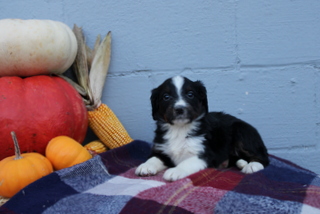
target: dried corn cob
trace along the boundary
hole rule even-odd
[[[107,147],[111,149],[116,148],[131,142],[133,140],[128,133],[120,121],[111,109],[107,105],[102,103],[99,107],[93,110],[89,110],[88,113],[89,126],[96,135]]]
[[[101,103],[102,92],[110,61],[111,49],[111,33],[110,31],[100,44],[100,35],[97,39],[93,50],[86,46],[82,32],[82,30],[75,25],[73,30],[76,36],[78,43],[78,53],[75,61],[73,65],[73,70],[75,73],[79,84],[76,84],[70,80],[67,80],[75,86],[75,87],[83,97],[88,111],[89,119],[89,126],[101,141],[109,148],[115,148],[126,144],[132,141],[132,139],[122,124],[117,117],[107,105]],[[88,73],[90,68],[90,74]]]
[[[108,142],[104,144],[106,145],[111,149],[119,147],[132,141],[133,140],[129,135],[117,117],[113,112],[107,105],[103,104],[101,104],[98,108],[93,111],[88,111],[89,125],[90,127],[101,141],[106,142]]]
[[[107,147],[99,140],[95,140],[93,141],[92,141],[84,146],[91,154],[93,156],[95,156],[96,155],[104,152],[107,151]]]

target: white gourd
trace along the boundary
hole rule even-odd
[[[67,70],[71,66],[75,59],[78,47],[76,38],[72,30],[68,26],[61,22],[50,20],[40,20],[32,19],[28,20],[14,19],[2,19],[0,22],[0,76],[30,76],[44,74],[61,74]]]

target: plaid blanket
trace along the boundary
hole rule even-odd
[[[146,160],[150,152],[150,144],[142,141],[134,141],[129,144],[119,148],[108,151],[82,164],[55,172],[31,184],[19,192],[0,208],[0,213],[69,213],[140,213],[224,213],[228,214],[233,213],[304,213],[308,214],[320,213],[320,177],[314,173],[295,165],[292,163],[274,156],[270,157],[271,163],[265,170],[246,176],[234,168],[221,170],[211,169],[205,169],[186,178],[173,182],[167,182],[162,179],[163,173],[152,177],[137,177],[134,173],[136,166]]]

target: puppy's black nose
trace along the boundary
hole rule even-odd
[[[175,111],[176,115],[183,115],[185,110],[185,107],[179,106],[175,108]]]

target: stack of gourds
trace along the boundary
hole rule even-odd
[[[47,143],[54,137],[61,135],[69,136],[79,142],[83,141],[85,137],[88,125],[88,118],[87,111],[80,95],[68,82],[57,76],[63,73],[71,66],[75,59],[78,47],[76,37],[70,28],[63,23],[49,20],[31,20],[5,19],[0,21],[0,119],[0,160],[15,153],[10,134],[14,130],[17,135],[22,152],[31,152],[35,151],[44,154]]]
[[[66,25],[60,22],[49,20],[34,20],[2,19],[0,23],[0,140],[0,196],[10,197],[30,183],[50,173],[54,170],[62,169],[87,160],[93,156],[88,152],[97,153],[105,151],[106,147],[113,148],[121,146],[132,141],[130,137],[118,119],[106,105],[101,103],[101,95],[110,60],[111,42],[110,32],[101,43],[98,38],[93,51],[85,45],[81,29],[75,26],[73,31]],[[86,148],[81,145],[86,135],[88,124],[104,144],[103,148],[95,142],[91,146],[86,144]],[[78,85],[63,75],[64,72],[71,67],[77,75]]]

